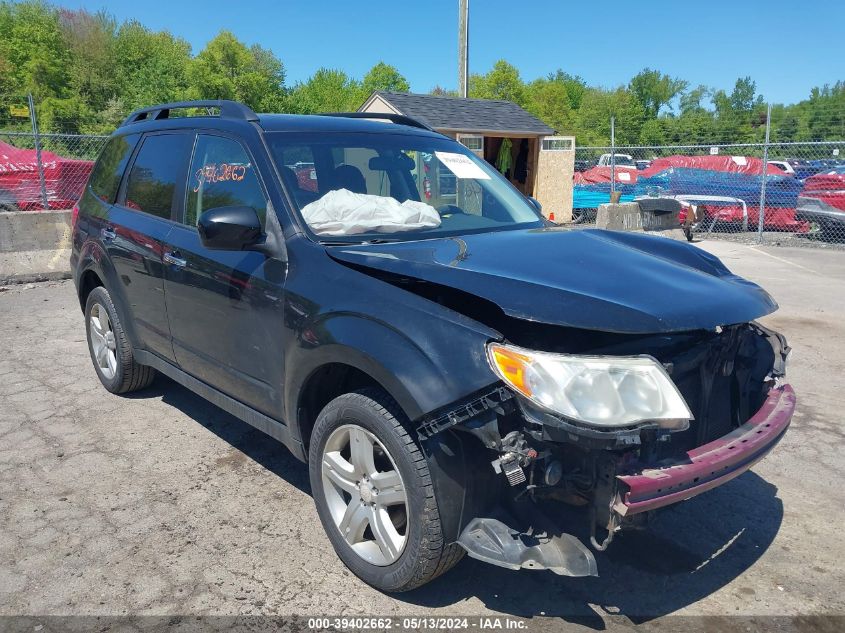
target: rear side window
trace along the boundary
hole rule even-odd
[[[198,136],[190,171],[189,184],[187,193],[185,225],[196,226],[199,217],[203,212],[213,208],[231,206],[244,206],[254,208],[263,226],[265,225],[267,202],[257,176],[255,167],[246,151],[240,143],[228,138],[202,134]]]
[[[120,182],[132,152],[139,138],[138,133],[133,135],[119,136],[109,139],[97,161],[89,181],[89,186],[93,194],[103,201],[110,204],[115,201]]]
[[[130,172],[126,187],[124,206],[138,210],[170,220],[179,182],[183,182],[185,165],[189,159],[190,145],[193,137],[188,134],[162,134],[149,136],[145,138]]]

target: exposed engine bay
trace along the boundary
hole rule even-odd
[[[782,336],[754,322],[701,331],[647,335],[612,334],[528,324],[519,330],[519,344],[546,351],[620,357],[648,355],[661,364],[689,407],[692,418],[673,428],[654,422],[643,422],[621,428],[597,428],[549,411],[502,384],[422,421],[416,430],[446,477],[462,475],[447,463],[460,451],[472,481],[463,481],[465,493],[455,488],[462,504],[457,540],[473,557],[510,568],[548,569],[564,575],[595,575],[595,560],[587,547],[556,524],[554,506],[557,502],[582,508],[593,549],[605,550],[619,530],[643,527],[653,509],[691,497],[736,476],[769,451],[787,428],[790,416],[773,417],[795,400],[790,387],[779,387],[790,349]],[[652,488],[649,484],[662,481],[662,487]]]

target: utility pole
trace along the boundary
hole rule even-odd
[[[469,0],[459,0],[458,40],[459,86],[459,92],[461,97],[466,98],[468,94],[468,6]]]

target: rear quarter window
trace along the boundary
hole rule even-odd
[[[120,182],[132,152],[139,138],[138,134],[112,137],[107,143],[100,155],[92,172],[89,182],[89,187],[92,193],[102,201],[110,204],[115,201]]]
[[[178,192],[184,184],[185,170],[188,164],[193,134],[177,133],[156,134],[146,136],[129,173],[122,204],[131,209],[137,210],[166,219],[171,219]]]

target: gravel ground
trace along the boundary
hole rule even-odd
[[[82,316],[70,281],[0,288],[0,615],[394,615],[512,615],[544,627],[572,623],[596,629],[674,621],[666,615],[783,616],[780,625],[823,631],[834,625],[807,616],[845,613],[844,543],[837,533],[845,519],[842,412],[845,395],[839,384],[845,372],[845,259],[839,251],[751,247],[729,242],[708,241],[699,244],[722,257],[732,269],[766,286],[781,304],[781,311],[763,321],[785,333],[795,349],[789,376],[800,398],[792,429],[773,454],[744,475],[721,488],[665,511],[646,532],[621,535],[606,554],[597,554],[600,578],[569,579],[542,572],[510,572],[465,558],[452,572],[414,592],[389,597],[365,585],[343,567],[324,536],[310,497],[306,470],[283,447],[162,376],[147,390],[124,398],[110,395],[99,385],[87,354]]]

